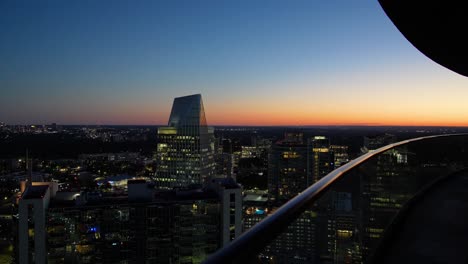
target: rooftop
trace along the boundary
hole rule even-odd
[[[42,198],[46,195],[48,188],[49,190],[49,185],[38,185],[36,186],[29,186],[23,194],[22,197],[22,199],[35,199]]]
[[[78,197],[72,194],[63,196],[63,199],[51,199],[50,208],[78,207],[115,205],[136,204],[154,204],[184,202],[198,200],[215,200],[219,198],[215,191],[203,189],[192,189],[190,190],[182,190],[160,191],[156,192],[153,201],[140,201],[133,202],[129,201],[127,195],[111,196],[104,196],[93,193],[90,194],[94,195],[88,199],[85,204],[77,204],[74,199]],[[73,199],[66,199],[73,196]]]

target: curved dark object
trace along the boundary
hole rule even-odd
[[[397,0],[379,0],[380,4],[388,16],[403,35],[421,52],[434,61],[443,66],[464,76],[468,76],[468,38],[466,37],[468,30],[468,11],[463,1],[419,1]]]

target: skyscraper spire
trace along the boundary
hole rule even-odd
[[[202,127],[206,127],[207,125],[201,93],[192,95],[175,98],[173,104],[170,116],[168,123],[168,126],[175,127],[185,127],[189,126]]]

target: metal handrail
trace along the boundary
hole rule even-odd
[[[351,161],[337,169],[331,172],[296,196],[283,205],[272,214],[267,217],[227,245],[210,256],[203,262],[206,264],[252,262],[254,257],[272,241],[279,234],[314,202],[337,180],[346,173],[360,165],[371,158],[393,148],[414,142],[428,139],[455,136],[468,136],[464,133],[462,134],[448,134],[428,136],[410,139],[387,145],[378,149],[365,154]]]

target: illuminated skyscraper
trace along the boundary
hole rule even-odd
[[[277,142],[272,147],[269,157],[268,189],[272,199],[276,200],[277,204],[280,204],[290,199],[307,188],[312,183],[309,172],[307,146],[304,142],[302,133],[286,133],[284,139]]]
[[[315,136],[309,140],[308,145],[309,150],[308,150],[312,157],[311,158],[312,163],[310,166],[312,177],[312,184],[319,180],[330,172],[334,169],[333,163],[333,159],[332,154],[330,150],[330,143],[329,139],[324,136]]]
[[[213,128],[207,126],[204,110],[202,98],[200,94],[186,96],[175,98],[169,120],[168,126],[158,128],[157,163],[157,168],[155,180],[157,189],[171,189],[177,187],[184,187],[195,184],[201,184],[214,175],[215,170],[214,153],[214,139]]]
[[[274,200],[277,206],[292,198],[304,190],[309,186],[330,172],[333,168],[333,157],[330,147],[329,139],[323,136],[316,136],[308,140],[306,145],[302,133],[286,133],[285,138],[273,145],[269,157],[269,179],[268,184],[270,197]],[[278,237],[261,253],[260,257],[280,263],[314,263],[319,257],[319,246],[315,243],[320,236],[321,246],[324,247],[330,239],[328,235],[324,230],[327,230],[327,219],[328,215],[319,215],[313,210],[305,212]],[[321,224],[324,237],[322,238],[318,228],[318,224]]]

